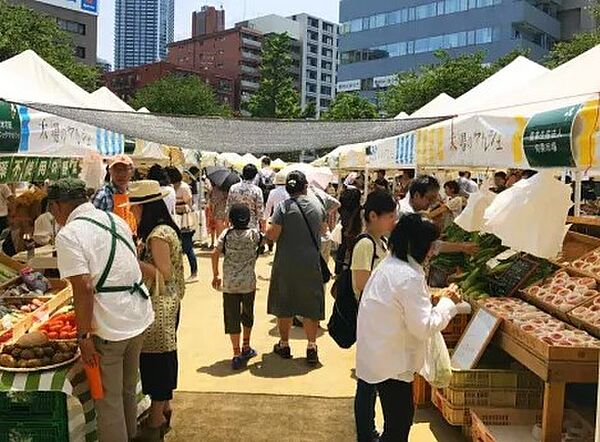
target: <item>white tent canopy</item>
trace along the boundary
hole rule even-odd
[[[104,86],[89,95],[90,98],[89,103],[90,107],[99,109],[131,112],[136,111],[124,101],[122,100],[115,94]]]
[[[113,155],[122,152],[124,147],[123,137],[111,131],[34,110],[26,106],[19,106],[19,112],[22,128],[18,153],[28,155],[69,156],[83,156],[90,150],[96,151],[103,155]],[[32,51],[28,50],[0,63],[0,99],[16,103],[25,103],[35,101],[64,106],[91,107],[101,101],[101,95],[93,96],[77,85]]]
[[[455,115],[455,99],[445,93],[441,93],[436,97],[428,103],[410,115],[411,118],[428,117],[432,116],[447,115]]]

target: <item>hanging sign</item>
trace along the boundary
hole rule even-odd
[[[575,119],[582,105],[576,105],[539,113],[530,118],[523,135],[523,145],[526,156],[531,167],[576,167],[572,146],[572,130]]]
[[[21,124],[17,105],[16,105],[2,101],[0,101],[0,152],[17,152],[19,147],[21,135]]]
[[[0,158],[0,183],[27,182],[41,182],[48,179],[53,180],[70,177],[79,177],[80,169],[79,159],[75,158],[44,157],[24,156],[5,156]]]

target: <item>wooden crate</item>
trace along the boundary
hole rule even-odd
[[[70,285],[66,280],[56,279],[49,279],[51,286],[50,293],[53,295],[44,304],[33,312],[25,316],[10,329],[3,332],[0,336],[0,343],[9,343],[15,341],[29,331],[34,324],[45,322],[51,315],[55,311],[70,301],[72,297],[72,290]]]
[[[568,231],[563,242],[562,251],[560,257],[556,261],[560,264],[565,263],[570,263],[586,255],[600,246],[600,239],[595,237],[590,236],[575,232]]]
[[[26,267],[25,265],[16,261],[0,251],[0,264],[1,264],[14,270],[18,273],[15,277],[1,284],[0,285],[0,290],[11,286],[17,283],[20,279],[20,274],[19,274],[22,269]]]
[[[574,309],[588,302],[587,299],[565,311],[560,310],[554,306],[543,301],[542,299],[529,295],[525,289],[518,292],[519,296],[527,302],[540,308],[540,309],[565,322],[570,322],[568,314]],[[573,277],[591,277],[597,280],[599,283],[598,278],[585,272],[570,267],[560,269],[552,275],[543,281],[539,281],[531,286],[542,285],[547,281],[552,279],[556,273],[564,271]]]
[[[591,347],[572,347],[552,346],[523,330],[509,321],[501,321],[500,330],[504,332],[520,343],[526,348],[539,356],[542,360],[551,361],[584,362],[593,362],[597,363],[600,349]],[[571,325],[565,324],[565,329],[574,329]]]
[[[575,314],[575,308],[568,313],[569,322],[577,327],[586,331],[595,337],[600,339],[600,327],[597,326],[587,321],[586,317],[582,317]],[[579,306],[580,307],[588,308],[594,304],[594,302],[597,302],[595,298]]]
[[[416,408],[421,408],[428,407],[431,403],[431,387],[429,383],[421,376],[417,374],[415,377],[413,384],[413,402]]]

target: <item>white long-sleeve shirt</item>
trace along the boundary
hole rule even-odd
[[[278,205],[284,201],[290,198],[289,194],[286,190],[285,185],[279,185],[270,192],[265,206],[264,215],[265,219],[268,221],[271,217]]]
[[[409,382],[413,381],[414,373],[418,373],[424,364],[426,342],[429,337],[445,328],[456,313],[456,307],[450,299],[442,298],[434,308],[431,303],[424,273],[420,265],[410,258],[410,264],[392,256],[388,256],[374,270],[363,292],[358,315],[356,369],[357,377],[368,383],[374,384],[393,379]]]

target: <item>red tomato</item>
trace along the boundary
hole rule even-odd
[[[69,325],[65,325],[61,328],[61,332],[69,332],[73,330],[73,327]]]
[[[58,334],[58,333],[54,331],[50,331],[52,332],[49,332],[47,336],[48,336],[49,339],[57,339],[59,335]]]
[[[60,332],[62,325],[50,325],[52,326],[48,327],[48,330],[52,332]]]
[[[68,339],[76,339],[77,337],[77,332],[75,331],[71,331],[73,332],[68,333]]]
[[[64,331],[61,331],[59,335],[59,338],[62,339],[68,339],[68,337],[69,333]]]

